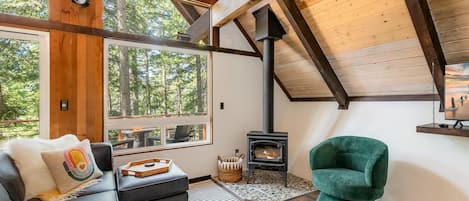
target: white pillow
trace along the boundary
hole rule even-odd
[[[33,198],[40,193],[51,190],[56,189],[56,185],[52,176],[47,166],[41,156],[41,152],[64,148],[78,143],[80,142],[75,135],[69,134],[57,139],[52,140],[36,139],[20,139],[9,141],[5,147],[5,152],[9,154],[14,161],[16,166],[18,169],[25,186],[25,201]]]

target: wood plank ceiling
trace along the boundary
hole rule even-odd
[[[432,94],[434,83],[426,60],[415,31],[405,0],[295,0],[308,24],[349,96],[353,97],[368,96]],[[276,74],[290,94],[292,98],[321,98],[333,96],[286,17],[276,0],[263,0],[238,19],[253,41],[255,36],[255,20],[251,13],[266,4],[270,5],[288,32],[284,39],[276,42],[275,65]],[[430,7],[445,55],[449,64],[469,61],[469,1],[455,0],[429,0]],[[256,42],[261,51],[262,43]]]

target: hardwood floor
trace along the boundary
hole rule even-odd
[[[315,192],[310,193],[303,196],[288,200],[289,201],[316,201],[317,198],[319,194],[319,191],[315,191]]]

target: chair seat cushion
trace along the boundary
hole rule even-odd
[[[97,179],[101,179],[102,181],[97,184],[85,189],[78,194],[81,196],[83,196],[97,193],[109,191],[115,191],[116,189],[115,183],[114,180],[115,179],[114,175],[112,171],[104,171],[103,174],[103,176]]]
[[[81,196],[77,198],[72,200],[73,201],[119,201],[119,199],[116,191],[108,191],[104,192],[83,196]]]
[[[118,178],[118,191],[120,200],[125,201],[133,201],[152,200],[156,200],[173,196],[184,193],[188,190],[188,178],[186,174],[178,167],[173,163],[170,168],[169,172],[141,178],[139,178],[132,176],[123,176],[119,168],[117,172]]]
[[[346,200],[363,201],[375,200],[383,195],[383,189],[376,189],[366,184],[365,177],[364,173],[357,171],[347,169],[339,168],[333,169],[319,169],[313,171],[313,183],[317,189],[329,195]]]

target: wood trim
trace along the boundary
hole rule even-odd
[[[220,47],[220,28],[218,27],[212,27],[212,36],[211,45],[214,47]]]
[[[324,53],[321,48],[318,42],[296,4],[294,0],[278,0],[279,5],[285,14],[293,29],[296,33],[302,43],[304,47],[311,59],[314,63],[328,87],[336,99],[339,104],[339,109],[347,109],[350,101],[347,93],[338,78]]]
[[[433,63],[434,65],[434,73],[432,74],[435,86],[440,96],[440,112],[444,112],[444,93],[444,81],[445,67],[447,63],[442,49],[434,23],[432,17],[431,12],[427,0],[406,0],[407,7],[409,11],[411,17],[419,40],[427,62],[429,66],[430,72],[433,72]]]
[[[240,22],[238,18],[235,18],[233,21],[241,32],[242,34],[248,42],[251,47],[256,53],[261,60],[263,60],[263,56],[261,52],[255,43],[245,29]],[[275,72],[274,73],[274,79],[275,79],[277,83],[288,98],[290,100],[293,98],[285,86]]]
[[[350,101],[363,102],[375,102],[402,101],[438,101],[440,97],[436,94],[423,94],[421,95],[394,95],[372,96],[353,96],[349,97]],[[291,101],[294,102],[324,102],[335,101],[335,97],[306,97],[304,98],[292,98]]]
[[[181,41],[172,40],[157,38],[141,35],[110,31],[102,29],[56,22],[35,19],[4,14],[0,14],[0,24],[14,26],[31,27],[32,29],[55,30],[75,33],[98,36],[119,40],[166,46],[169,46],[179,48],[210,51],[248,56],[258,57],[257,53],[247,51],[203,45]]]

